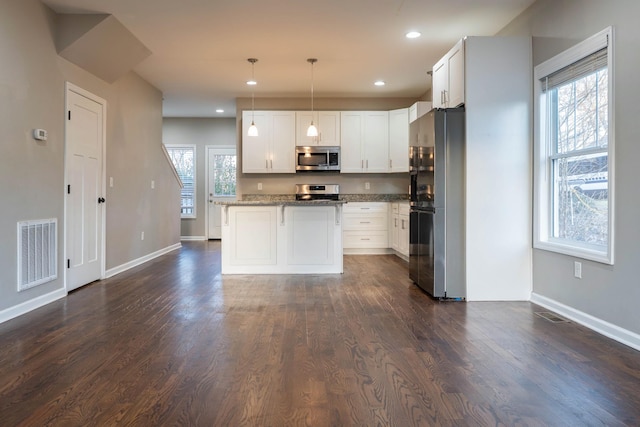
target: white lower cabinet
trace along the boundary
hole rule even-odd
[[[343,272],[342,227],[342,205],[308,206],[277,205],[265,206],[241,206],[231,205],[223,207],[222,222],[222,274],[334,274]]]
[[[289,206],[285,208],[285,221],[287,225],[287,264],[292,265],[330,265],[336,262],[336,252],[335,248],[337,236],[334,231],[336,219],[336,213],[334,207],[325,207],[319,208],[304,206],[299,207]]]
[[[388,224],[388,203],[384,202],[354,202],[344,205],[343,220],[343,246],[346,253],[386,253],[389,247]]]
[[[228,243],[227,260],[230,266],[257,266],[274,265],[278,262],[276,257],[277,249],[277,208],[273,206],[266,206],[262,207],[249,207],[229,209],[227,215],[227,227],[230,231],[229,238],[224,243]]]
[[[405,257],[409,258],[409,202],[399,203],[399,227],[398,252]]]
[[[397,202],[390,204],[390,216],[389,235],[390,247],[403,258],[408,259],[409,255],[409,202]]]

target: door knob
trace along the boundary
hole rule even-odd
[[[100,197],[98,199],[98,203],[105,203],[106,200],[104,199],[106,198]]]

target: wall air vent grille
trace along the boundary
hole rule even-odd
[[[17,253],[18,263],[18,291],[22,291],[53,280],[57,278],[57,219],[46,219],[44,220],[24,221],[18,223],[18,249]]]

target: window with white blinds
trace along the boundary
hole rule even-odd
[[[612,76],[612,29],[607,29],[549,60],[535,68],[536,84],[539,92],[538,125],[536,132],[536,194],[535,247],[607,263],[613,263],[613,153]]]
[[[183,184],[181,192],[181,199],[180,210],[182,218],[196,218],[196,145],[191,145],[165,144],[168,153]]]

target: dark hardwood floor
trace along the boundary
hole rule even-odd
[[[408,280],[407,264],[395,256],[345,256],[345,275],[279,276],[221,276],[219,242],[187,242],[183,248],[117,276],[77,290],[64,299],[0,325],[0,426],[415,426],[527,425],[531,426],[640,425],[640,353],[571,322],[553,323],[534,313],[546,310],[529,303],[473,303],[433,301]]]

